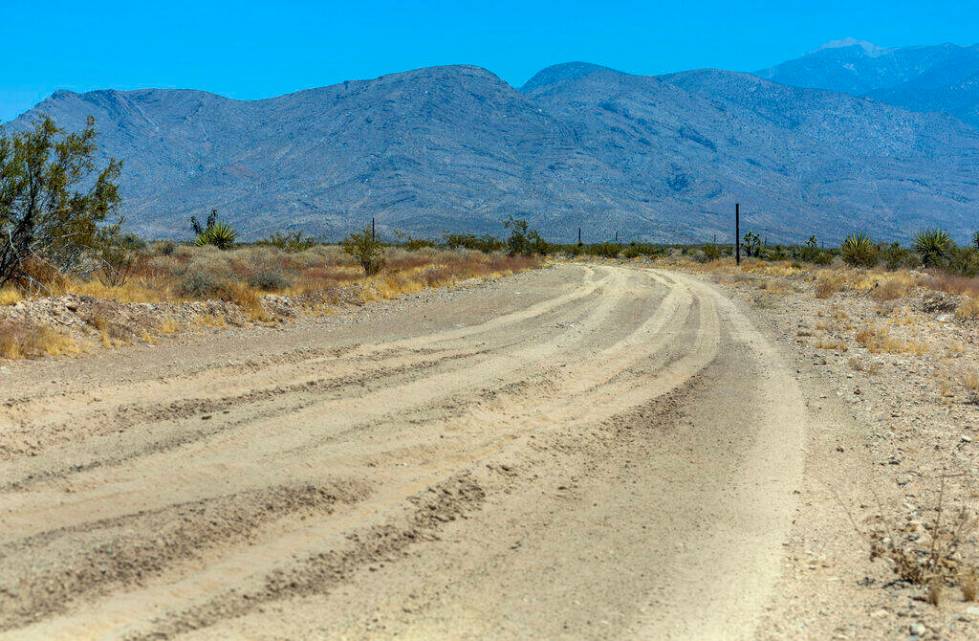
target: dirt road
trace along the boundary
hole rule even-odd
[[[10,366],[0,377],[0,639],[749,639],[771,594],[800,484],[807,417],[800,389],[775,350],[734,305],[709,286],[683,275],[619,267],[566,265],[453,291],[372,306],[351,315],[303,321],[279,330],[251,329],[74,359]]]

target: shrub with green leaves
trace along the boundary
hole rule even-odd
[[[94,119],[90,117],[81,133],[66,133],[49,118],[38,119],[30,129],[7,136],[0,131],[0,262],[0,287],[10,282],[32,286],[36,284],[30,265],[55,273],[71,271],[82,266],[85,256],[102,242],[99,231],[103,223],[114,215],[121,200],[116,182],[120,174],[121,163],[110,159],[100,171],[95,164],[96,153]]]
[[[451,249],[463,249],[476,250],[488,253],[501,250],[505,247],[505,243],[499,239],[489,235],[478,236],[471,234],[445,234],[445,243]]]
[[[384,264],[382,243],[375,238],[369,226],[363,232],[351,234],[341,242],[342,247],[345,252],[355,258],[363,268],[367,276],[373,276],[380,272]]]
[[[860,267],[871,268],[877,265],[879,260],[879,250],[876,244],[865,233],[850,234],[845,240],[841,247],[841,254],[845,263],[851,266]]]
[[[703,250],[704,256],[708,262],[716,261],[720,259],[722,255],[722,249],[715,243],[704,246]]]
[[[529,256],[536,254],[546,254],[548,249],[546,243],[536,230],[531,230],[527,221],[522,219],[516,219],[511,216],[503,222],[504,228],[511,232],[507,242],[507,248],[509,255],[514,256],[518,255]]]
[[[742,247],[747,257],[757,257],[761,255],[762,243],[761,238],[756,234],[752,232],[747,232],[744,236],[742,242]]]
[[[258,242],[258,244],[276,247],[290,253],[296,253],[304,251],[311,248],[316,245],[316,240],[311,236],[307,236],[301,230],[290,233],[275,232],[268,238]]]
[[[914,262],[913,253],[904,248],[898,243],[895,242],[883,247],[880,253],[881,257],[886,268],[891,271],[896,270],[902,267],[910,267]]]
[[[941,229],[937,228],[917,233],[914,240],[914,249],[920,255],[923,265],[927,267],[941,267],[947,263],[955,247],[954,243],[948,233]]]

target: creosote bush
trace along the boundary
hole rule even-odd
[[[370,227],[366,227],[363,232],[350,234],[342,243],[343,250],[358,261],[367,276],[377,275],[384,266],[383,249],[382,243],[375,238]]]

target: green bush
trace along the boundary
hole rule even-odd
[[[286,234],[279,232],[274,233],[266,239],[262,240],[257,244],[272,246],[291,253],[297,253],[311,248],[316,245],[316,241],[313,237],[305,235],[300,231]]]
[[[971,248],[953,248],[950,253],[947,264],[947,269],[952,272],[961,276],[972,277],[979,275],[979,249],[975,249]]]
[[[841,252],[844,262],[851,266],[870,268],[876,266],[879,260],[879,249],[868,236],[862,233],[857,233],[847,237],[841,247]]]
[[[881,257],[886,268],[892,271],[903,267],[907,267],[913,265],[912,253],[896,242],[884,247],[881,251]]]
[[[535,254],[546,254],[548,250],[547,244],[536,230],[531,230],[527,221],[522,219],[516,219],[510,216],[503,222],[504,228],[510,230],[510,235],[506,243],[508,254],[514,256],[518,255],[529,256]]]
[[[943,230],[938,228],[917,233],[914,240],[914,248],[921,258],[924,267],[941,267],[947,263],[955,247],[954,243],[948,233]]]
[[[345,252],[355,258],[363,268],[367,276],[373,276],[380,272],[384,264],[382,243],[375,239],[369,226],[363,232],[352,234],[342,241],[342,247]]]
[[[722,255],[722,250],[718,245],[714,244],[710,244],[703,247],[704,256],[708,262],[716,261],[720,259]]]
[[[499,239],[489,235],[478,237],[472,234],[446,234],[445,239],[446,245],[451,249],[462,249],[477,250],[486,253],[502,250],[505,246],[504,242]]]

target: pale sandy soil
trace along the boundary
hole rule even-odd
[[[833,492],[851,500],[875,466],[862,425],[819,368],[803,366],[799,349],[773,319],[714,285],[681,273],[607,265],[565,265],[454,290],[438,290],[329,318],[303,319],[281,328],[246,328],[91,355],[8,365],[0,377],[0,639],[676,639],[831,638],[835,634],[904,638],[909,620],[873,616],[881,590],[857,583],[874,566],[824,486],[827,476],[838,479]]]

